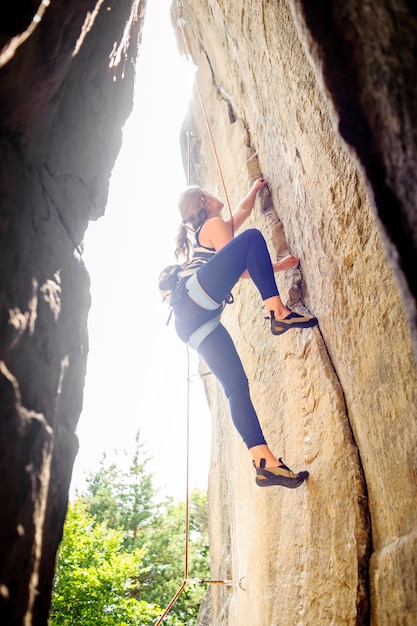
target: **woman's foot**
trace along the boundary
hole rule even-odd
[[[291,254],[288,254],[279,261],[274,263],[273,264],[274,272],[283,271],[296,267],[300,264],[300,259]]]
[[[296,474],[285,465],[280,457],[279,462],[279,466],[265,468],[266,463],[264,458],[260,460],[260,466],[256,468],[256,484],[261,487],[274,486],[282,486],[293,489],[299,487],[303,482],[307,480],[309,473],[308,471],[303,471]]]
[[[280,335],[292,328],[307,328],[312,327],[318,324],[318,320],[310,314],[302,315],[291,311],[281,319],[277,319],[273,310],[271,310],[269,319],[271,323],[271,332],[275,335]]]

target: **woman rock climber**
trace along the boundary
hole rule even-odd
[[[317,319],[310,315],[300,315],[291,311],[282,303],[275,281],[274,272],[286,270],[299,264],[299,258],[289,255],[277,263],[272,263],[263,235],[257,229],[249,229],[234,237],[234,231],[238,230],[251,213],[257,194],[267,183],[261,178],[254,182],[248,194],[242,199],[233,215],[227,219],[221,218],[221,211],[224,205],[218,198],[196,186],[186,189],[180,197],[179,208],[183,220],[177,235],[175,255],[186,259],[180,274],[180,281],[171,303],[178,337],[196,350],[222,385],[229,403],[233,422],[251,454],[256,471],[256,483],[260,486],[279,485],[295,489],[307,479],[308,471],[295,474],[279,459],[274,456],[266,442],[250,397],[248,381],[239,356],[230,335],[220,321],[221,313],[233,287],[240,278],[251,278],[258,289],[269,316],[272,334],[279,335],[291,329],[312,327],[317,324]],[[193,245],[188,236],[190,230],[194,236]]]

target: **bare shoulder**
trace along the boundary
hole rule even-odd
[[[206,247],[211,247],[217,250],[221,248],[232,239],[232,236],[230,227],[221,217],[217,216],[207,220],[201,229],[199,239],[201,244]]]
[[[208,219],[204,224],[202,228],[202,229],[209,230],[214,229],[221,228],[226,225],[225,224],[224,220],[219,216],[215,216]]]

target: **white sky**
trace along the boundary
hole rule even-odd
[[[179,148],[179,129],[185,117],[192,85],[193,69],[179,54],[169,16],[170,0],[148,0],[143,36],[137,68],[135,107],[125,127],[123,146],[112,175],[108,203],[104,217],[90,225],[86,237],[85,262],[91,278],[92,305],[89,317],[90,348],[83,409],[78,428],[80,448],[75,464],[71,492],[83,488],[85,471],[96,470],[103,453],[123,455],[123,450],[131,448],[137,431],[141,430],[141,439],[151,460],[147,468],[154,473],[155,487],[177,499],[185,499],[187,399],[187,354],[185,345],[176,337],[173,322],[167,327],[168,308],[162,304],[157,287],[157,278],[163,267],[173,262],[174,240],[180,220],[177,208],[178,196],[186,185]],[[210,445],[210,419],[201,380],[190,385],[190,487],[206,488]],[[191,353],[191,372],[197,372],[198,363],[195,354]]]

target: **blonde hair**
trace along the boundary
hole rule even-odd
[[[202,200],[206,192],[197,186],[190,186],[182,193],[179,199],[178,206],[181,216],[183,220],[178,230],[176,241],[175,255],[177,259],[181,256],[185,257],[186,261],[189,261],[192,254],[192,244],[188,236],[190,230],[195,233],[198,229],[208,217],[207,211],[203,205]]]

